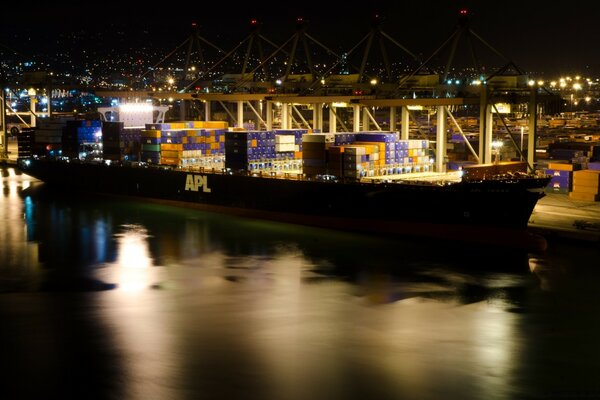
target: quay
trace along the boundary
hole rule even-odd
[[[570,239],[593,242],[600,242],[600,202],[576,201],[572,200],[565,194],[546,194],[546,196],[539,200],[529,220],[529,230],[533,233],[537,233],[549,239]]]

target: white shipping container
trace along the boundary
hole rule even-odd
[[[295,147],[294,143],[276,143],[275,146],[275,151],[278,152],[291,152],[295,151]]]
[[[295,137],[292,135],[275,135],[275,143],[278,144],[295,144]]]

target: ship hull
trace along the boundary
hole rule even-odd
[[[41,160],[29,160],[27,165],[21,163],[23,172],[50,184],[76,190],[139,198],[154,202],[192,207],[212,212],[219,212],[248,217],[366,233],[447,239],[502,246],[543,249],[545,242],[527,232],[527,223],[537,201],[542,195],[539,190],[544,187],[546,181],[538,179],[493,180],[438,185],[411,183],[343,183],[312,180],[301,180],[201,172],[192,172],[163,168],[109,166],[102,164],[71,163]]]

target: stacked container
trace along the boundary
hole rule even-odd
[[[103,156],[104,160],[123,161],[135,161],[139,160],[141,136],[141,130],[138,128],[125,128],[123,122],[109,122],[103,121],[102,126]]]
[[[308,175],[313,175],[328,174],[328,149],[335,144],[335,135],[330,133],[313,133],[303,135],[302,142],[303,149],[302,153],[303,167],[303,172]]]
[[[573,171],[573,189],[571,193],[569,193],[569,198],[574,200],[593,201],[600,201],[600,196],[599,192],[600,184],[600,170],[590,170],[585,170]]]
[[[24,128],[18,133],[17,138],[18,154],[18,158],[28,158],[32,156],[32,150],[34,142],[35,136],[35,129],[31,128]]]
[[[546,186],[545,191],[548,193],[552,193],[567,194],[573,189],[573,171],[580,169],[578,164],[558,163],[549,163],[547,169],[544,170],[545,174],[550,175],[552,178],[548,185]]]
[[[275,132],[271,131],[228,131],[225,135],[225,167],[234,170],[261,171],[270,171],[273,167],[273,162],[276,158]]]
[[[62,153],[62,133],[67,121],[66,119],[54,119],[40,118],[38,121],[38,126],[36,129],[36,133],[33,148],[33,154],[40,156],[60,156]]]
[[[102,145],[101,120],[69,120],[66,124],[62,131],[62,155],[70,158],[89,159],[101,159],[102,155]]]

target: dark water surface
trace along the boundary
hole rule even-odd
[[[9,168],[2,168],[0,214],[0,399],[531,399],[600,398],[600,249],[587,243],[551,243],[546,254],[529,254],[467,247],[433,241],[398,241],[230,217],[137,202],[53,192],[46,186]]]

